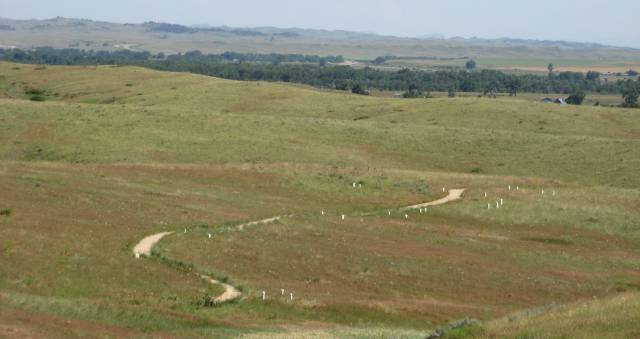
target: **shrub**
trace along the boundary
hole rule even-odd
[[[577,92],[572,94],[567,98],[566,102],[569,104],[574,105],[581,105],[583,102],[586,96],[587,95],[583,92]]]
[[[425,96],[423,92],[418,90],[411,90],[404,92],[402,96],[404,97],[402,98],[424,98]]]
[[[10,216],[13,212],[11,209],[5,208],[4,209],[0,209],[0,216],[6,216],[6,217]]]
[[[26,90],[25,89],[25,94],[30,95],[44,95],[45,93],[45,91],[40,89],[31,88]]]
[[[357,84],[353,86],[351,90],[353,94],[365,95],[369,95],[369,93],[362,85],[358,84]]]
[[[467,318],[455,321],[443,326],[437,328],[432,332],[424,338],[430,339],[434,339],[446,337],[457,338],[468,337],[472,335],[474,330],[480,327],[482,323],[476,319],[471,319],[467,317]]]
[[[42,102],[46,100],[46,98],[44,96],[40,95],[32,95],[30,98],[31,101],[40,102]]]

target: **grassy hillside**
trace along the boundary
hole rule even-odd
[[[464,57],[479,59],[481,67],[545,71],[548,63],[556,64],[559,70],[593,69],[603,72],[624,72],[631,68],[640,69],[640,51],[635,49],[566,42],[534,41],[506,39],[491,40],[479,39],[422,39],[406,38],[340,31],[329,31],[297,29],[251,28],[231,28],[197,29],[181,26],[150,24],[119,24],[76,19],[55,18],[48,20],[21,20],[0,19],[0,23],[11,29],[0,30],[0,47],[13,46],[21,48],[48,46],[59,48],[73,48],[99,50],[114,50],[125,49],[156,52],[174,53],[198,50],[209,53],[220,53],[228,51],[262,53],[289,53],[319,55],[342,55],[350,59],[372,60],[379,56],[420,57],[454,59],[459,60],[412,60],[408,66],[464,66]]]
[[[130,67],[41,67],[0,62],[0,212],[0,335],[49,333],[53,336],[91,336],[97,331],[113,336],[141,335],[209,336],[318,334],[328,336],[423,335],[437,325],[468,316],[488,320],[551,303],[567,303],[638,289],[640,225],[640,125],[636,110],[599,107],[567,107],[534,103],[526,100],[473,98],[405,100],[356,96],[277,84],[235,82],[187,74],[165,73]],[[175,266],[177,262],[228,280],[245,292],[241,301],[215,308],[202,307],[202,300],[221,291]],[[395,208],[442,197],[442,187],[468,189],[461,201],[430,209],[429,214],[409,213],[409,218]],[[141,237],[170,229],[178,232],[160,243],[153,258],[135,261],[130,250]],[[279,215],[292,215],[277,223],[235,231],[234,224]],[[293,302],[279,295],[281,288],[296,294]],[[502,197],[506,201],[502,209],[486,208]],[[267,302],[259,298],[262,290],[269,292]]]
[[[601,299],[561,306],[551,307],[547,310],[534,310],[517,314],[507,318],[491,322],[482,330],[473,334],[482,337],[543,337],[618,338],[632,338],[640,335],[640,329],[631,319],[637,319],[640,315],[640,295],[636,293],[625,293],[612,298]]]

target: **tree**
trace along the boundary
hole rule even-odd
[[[639,73],[636,71],[632,69],[631,69],[626,72],[628,76],[637,76]]]
[[[497,89],[497,84],[492,82],[486,86],[483,92],[483,95],[492,98],[497,98],[498,88]]]
[[[586,79],[590,81],[595,81],[599,79],[600,77],[600,73],[595,71],[589,71],[588,73],[587,71]]]
[[[548,68],[549,73],[553,73],[555,69],[555,67],[553,63],[549,63],[547,68]]]
[[[583,102],[586,96],[587,95],[583,92],[574,92],[576,93],[572,93],[566,100],[567,103],[573,105],[581,105]]]
[[[638,99],[640,95],[640,81],[636,82],[629,80],[623,83],[623,87],[621,91],[624,100],[622,106],[625,107],[638,107]]]
[[[412,83],[409,87],[409,88],[410,89],[403,93],[403,98],[424,98],[425,96],[423,91],[419,89],[417,85],[413,84]]]
[[[386,62],[386,58],[382,56],[380,56],[376,58],[373,63],[377,65],[380,65]]]
[[[475,70],[477,65],[475,60],[468,60],[465,65],[466,69],[470,71]]]
[[[522,80],[519,78],[513,78],[508,84],[509,95],[512,96],[517,96],[518,91],[519,91],[522,86]]]

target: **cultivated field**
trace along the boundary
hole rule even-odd
[[[565,333],[602,316],[612,325],[585,327],[585,336],[639,333],[635,322],[640,274],[640,122],[637,109],[548,105],[515,98],[443,98],[412,100],[356,96],[277,84],[236,82],[187,74],[165,73],[130,67],[45,67],[0,63],[0,282],[0,336],[97,336],[213,336],[424,337],[434,327],[468,316],[482,320],[485,324],[461,333],[482,336]],[[237,287],[244,294],[240,300],[212,307],[203,304],[224,291],[191,273],[207,274]],[[443,198],[443,189],[467,188],[461,200],[430,208],[426,213],[400,211],[401,207]],[[132,251],[137,242],[148,235],[174,230],[155,247],[153,257],[136,259]],[[571,305],[517,318],[517,322],[503,317],[554,303]],[[280,221],[237,229],[236,224],[284,215]],[[583,312],[580,304],[599,298]]]
[[[479,69],[487,69],[498,70],[511,73],[523,73],[544,74],[548,74],[548,64],[553,63],[556,72],[580,72],[585,73],[589,71],[597,71],[611,79],[613,81],[626,78],[625,76],[616,76],[617,73],[625,73],[630,70],[640,70],[640,60],[613,61],[603,60],[592,60],[586,57],[578,58],[559,58],[551,56],[544,58],[529,58],[525,56],[506,58],[494,57],[496,58],[474,58]],[[385,62],[384,67],[388,69],[397,70],[408,67],[428,70],[454,68],[465,68],[465,63],[469,60],[424,60],[406,59],[404,60],[393,60]],[[633,79],[638,77],[629,77]]]

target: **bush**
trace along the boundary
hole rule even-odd
[[[369,95],[369,93],[362,85],[358,84],[357,84],[353,86],[351,90],[353,94],[365,95]]]
[[[426,336],[426,339],[436,339],[446,337],[455,338],[459,338],[472,336],[474,330],[479,328],[482,324],[479,320],[475,319],[465,318],[465,319],[454,321],[444,326],[439,327]]]
[[[31,101],[40,102],[46,101],[46,98],[44,96],[40,95],[32,95],[30,98]]]
[[[402,98],[424,98],[425,96],[423,92],[418,90],[411,90],[404,92],[402,96],[404,97]]]
[[[571,94],[566,100],[567,103],[573,105],[581,105],[583,102],[586,96],[587,95],[583,92],[578,92]]]
[[[44,95],[45,93],[45,91],[40,89],[31,88],[26,90],[25,89],[25,94],[30,95]]]
[[[7,217],[9,216],[14,212],[10,209],[6,208],[4,209],[0,209],[0,216],[5,216]]]

